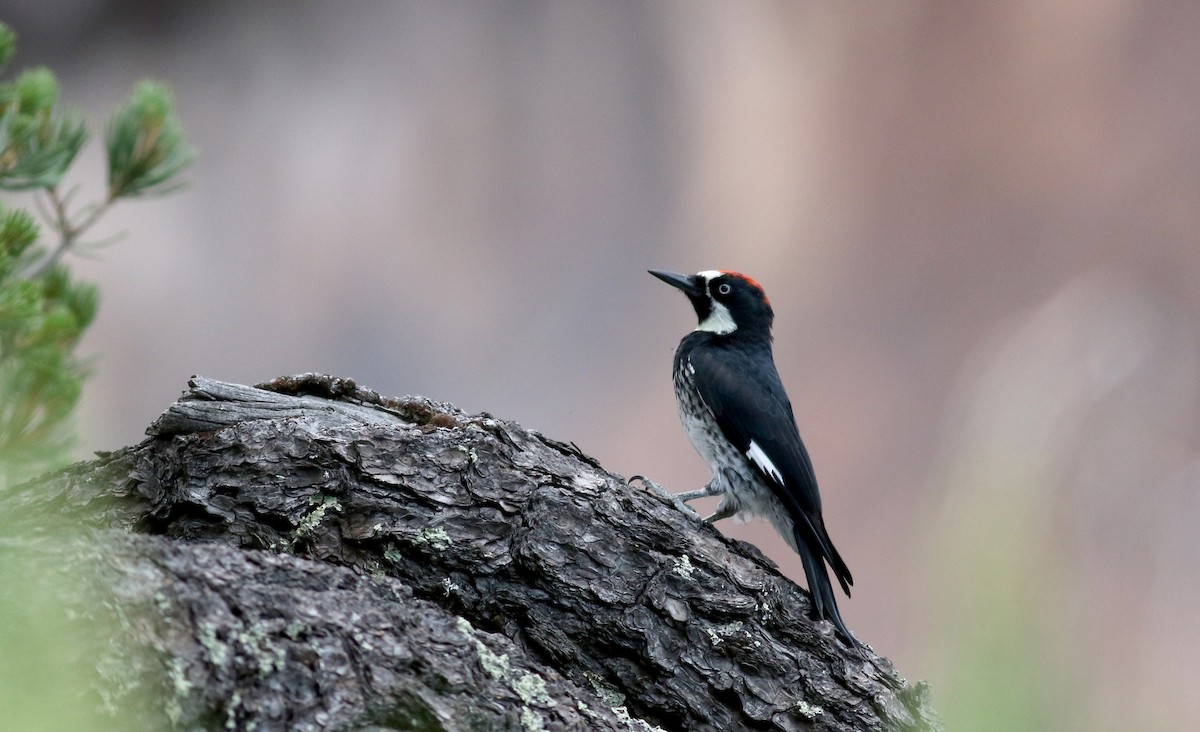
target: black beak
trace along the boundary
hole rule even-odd
[[[648,273],[668,284],[682,291],[690,298],[698,298],[704,295],[704,291],[696,281],[696,277],[671,272],[654,270],[648,270]]]

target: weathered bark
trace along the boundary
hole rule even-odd
[[[937,728],[924,685],[907,687],[885,659],[852,651],[810,623],[808,597],[750,546],[734,542],[640,489],[631,488],[576,449],[510,423],[421,399],[390,400],[341,379],[303,375],[253,388],[200,379],[149,428],[149,440],[38,481],[5,498],[0,509],[35,523],[48,512],[75,515],[96,529],[73,542],[100,542],[102,585],[141,622],[127,623],[129,639],[159,658],[170,718],[180,726],[279,729],[376,728],[419,729],[908,730]]]

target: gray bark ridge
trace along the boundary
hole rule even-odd
[[[924,683],[909,686],[883,657],[852,651],[808,620],[809,596],[760,555],[607,471],[574,447],[509,422],[416,397],[388,399],[347,379],[305,373],[252,387],[193,377],[186,392],[148,430],[149,440],[29,484],[0,501],[0,509],[27,517],[64,512],[94,527],[89,540],[106,544],[99,574],[117,602],[149,617],[129,638],[158,658],[171,726],[181,728],[292,729],[575,730],[940,730]]]

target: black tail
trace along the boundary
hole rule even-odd
[[[861,646],[846,627],[841,617],[825,562],[826,558],[820,543],[802,536],[800,532],[796,532],[797,545],[812,599],[813,613],[816,619],[827,620],[833,625],[837,633],[853,648],[857,649]],[[837,573],[839,581],[849,596],[848,581],[850,574],[834,549],[830,559]]]

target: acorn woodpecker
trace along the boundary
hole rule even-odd
[[[707,496],[723,496],[716,512],[705,520],[711,522],[737,515],[767,518],[800,557],[813,601],[813,617],[828,621],[853,648],[858,646],[840,616],[826,565],[831,569],[848,597],[853,583],[851,573],[833,545],[823,522],[819,493],[811,461],[799,434],[792,408],[777,371],[772,352],[773,310],[761,286],[753,279],[732,271],[703,271],[691,276],[649,269],[649,273],[686,294],[700,320],[696,329],[682,339],[674,355],[673,379],[680,417],[694,448],[709,464],[713,478],[701,489],[675,495],[678,504]]]

